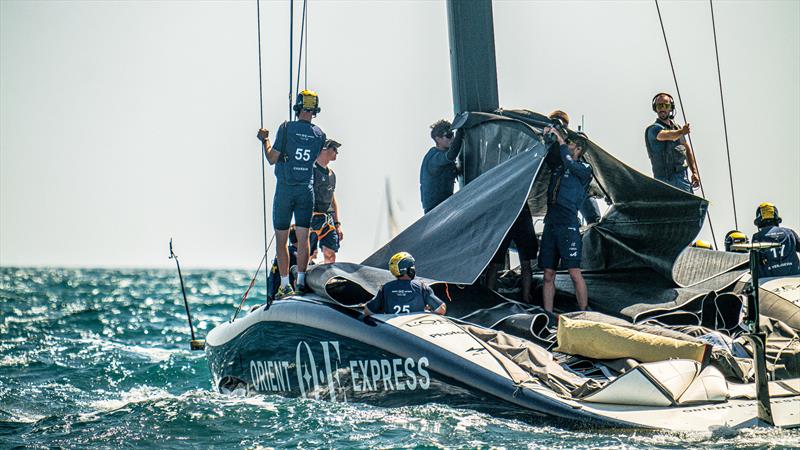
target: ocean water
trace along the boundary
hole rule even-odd
[[[103,448],[269,448],[273,447],[334,448],[530,448],[534,449],[631,448],[681,449],[686,448],[800,448],[800,431],[755,428],[715,435],[657,432],[575,430],[553,423],[495,417],[481,412],[435,404],[402,408],[390,408],[268,396],[230,397],[213,392],[204,353],[188,351],[188,329],[176,271],[162,270],[37,269],[0,267],[0,448],[28,447]],[[217,323],[229,319],[251,275],[243,271],[186,271],[185,280],[198,335],[202,337]],[[263,298],[263,282],[250,295],[251,299]]]

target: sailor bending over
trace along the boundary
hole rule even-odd
[[[761,250],[759,264],[759,277],[780,277],[800,275],[800,259],[798,255],[800,238],[794,230],[779,226],[782,220],[775,205],[771,203],[761,203],[757,209],[754,223],[760,229],[752,237],[752,243],[763,242],[779,243],[780,247]]]
[[[275,139],[275,144],[271,147],[266,129],[260,129],[257,136],[263,142],[265,154],[270,165],[275,165],[275,173],[277,180],[273,203],[273,224],[277,241],[277,254],[281,285],[276,295],[278,299],[295,293],[289,281],[289,255],[287,245],[289,230],[293,214],[295,220],[298,243],[297,250],[297,266],[298,270],[297,287],[299,291],[305,289],[305,273],[309,257],[309,245],[308,234],[314,202],[313,179],[313,165],[326,139],[322,130],[310,122],[320,110],[317,93],[304,89],[297,96],[296,102],[293,108],[297,116],[297,120],[285,122],[279,128]]]
[[[652,110],[657,113],[657,120],[645,130],[646,145],[653,171],[654,178],[671,185],[688,193],[692,193],[694,188],[699,188],[700,184],[699,174],[692,148],[686,138],[690,133],[690,127],[688,123],[680,128],[673,119],[675,114],[675,105],[672,96],[666,93],[659,93],[652,100]],[[687,175],[687,167],[692,170],[691,183]]]
[[[314,167],[314,210],[311,221],[309,240],[311,255],[311,261],[315,261],[318,245],[322,250],[325,264],[336,262],[336,255],[343,237],[340,220],[338,204],[335,196],[336,176],[332,169],[328,167],[329,162],[336,161],[341,144],[329,138],[325,143],[322,150],[316,160]]]
[[[446,306],[434,293],[432,289],[424,283],[418,280],[414,280],[415,274],[415,260],[408,252],[401,252],[396,254],[391,258],[389,266],[390,271],[397,279],[384,284],[379,290],[373,299],[366,303],[364,310],[365,315],[378,314],[404,314],[419,313],[429,311],[443,316],[446,311]]]
[[[581,132],[567,143],[558,131],[549,127],[546,132],[554,135],[560,145],[557,150],[558,159],[546,158],[552,171],[547,193],[547,212],[544,219],[545,226],[542,237],[538,260],[539,267],[543,269],[543,305],[545,310],[552,312],[555,293],[555,271],[560,267],[568,270],[575,288],[578,305],[581,310],[586,310],[588,306],[588,295],[586,285],[580,270],[582,245],[579,229],[578,209],[583,204],[592,175],[592,167],[580,159],[588,145],[586,136]]]

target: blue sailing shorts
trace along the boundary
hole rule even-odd
[[[580,268],[582,247],[582,239],[577,226],[555,224],[551,225],[546,224],[542,236],[538,260],[538,264],[541,269],[563,269]]]
[[[330,249],[336,252],[339,250],[339,237],[333,222],[332,215],[325,213],[318,213],[314,212],[312,217],[309,235],[310,249],[312,253],[318,246]]]
[[[278,182],[273,201],[273,225],[275,230],[288,230],[291,224],[292,215],[294,215],[295,223],[297,227],[309,228],[313,209],[314,199],[313,189],[311,185],[289,185]]]

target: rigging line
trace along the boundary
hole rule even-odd
[[[293,120],[292,119],[293,103],[293,94],[292,90],[293,86],[293,21],[293,10],[294,0],[289,0],[290,5],[289,24],[289,90],[288,94],[289,112],[289,121]]]
[[[265,261],[267,256],[266,252],[262,257],[257,269],[254,274],[251,280],[247,289],[244,293],[240,302],[233,316],[230,321],[231,322],[235,321],[250,291],[254,285],[261,268]],[[267,308],[272,305],[268,300],[267,304]],[[268,275],[266,278],[269,279]]]
[[[295,92],[299,92],[300,80],[301,67],[303,59],[303,50],[304,42],[305,28],[306,12],[307,0],[303,0],[303,6],[301,26],[299,51],[297,76]]]
[[[308,89],[307,77],[308,73],[308,55],[309,51],[308,46],[308,25],[305,28],[305,37],[304,35],[306,51],[305,53],[304,68],[304,89]],[[305,0],[304,1],[304,22],[308,21],[307,20],[307,13],[305,7]]]
[[[737,214],[731,163],[726,117],[721,77],[721,73],[718,50],[714,11],[713,6],[713,1],[709,0],[710,9],[711,11],[712,27],[714,38],[715,51],[718,77],[720,98],[721,102],[724,131],[727,156],[727,160],[729,172],[729,177],[735,226],[735,229],[739,230],[738,223],[738,218]]]
[[[671,54],[659,5],[658,0],[654,0],[657,10],[660,24],[670,65],[673,78],[678,98],[682,116],[684,123],[688,123],[686,116],[685,110],[682,103],[682,99]],[[716,251],[718,247],[712,222],[710,212],[707,208],[706,212],[712,237],[713,244]],[[697,171],[702,198],[706,200],[703,183],[699,171],[699,165],[695,159],[695,164]],[[694,147],[691,138],[691,136],[687,135],[688,143],[694,152]]]
[[[265,174],[266,170],[266,143],[262,141],[261,150],[261,158],[262,193],[263,228],[264,232],[264,254],[266,259],[269,246],[267,239],[267,223],[266,200],[266,178]],[[260,18],[260,0],[256,0],[257,12],[258,48],[259,87],[259,101],[260,123],[260,128],[264,128],[263,92],[262,69],[261,35]],[[268,277],[265,277],[265,288],[267,287]]]

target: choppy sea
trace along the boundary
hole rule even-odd
[[[390,408],[270,396],[230,397],[213,392],[204,353],[188,351],[188,329],[176,270],[37,269],[4,267],[0,269],[0,448],[87,448],[211,448],[533,448],[537,449],[628,448],[682,449],[687,448],[800,448],[800,431],[755,428],[717,435],[655,432],[589,431],[564,428],[552,423],[495,417],[485,413],[438,404],[401,408]],[[243,271],[192,271],[184,274],[198,334],[202,337],[216,324],[229,319],[251,276]],[[258,283],[249,298],[263,298],[263,284]]]

